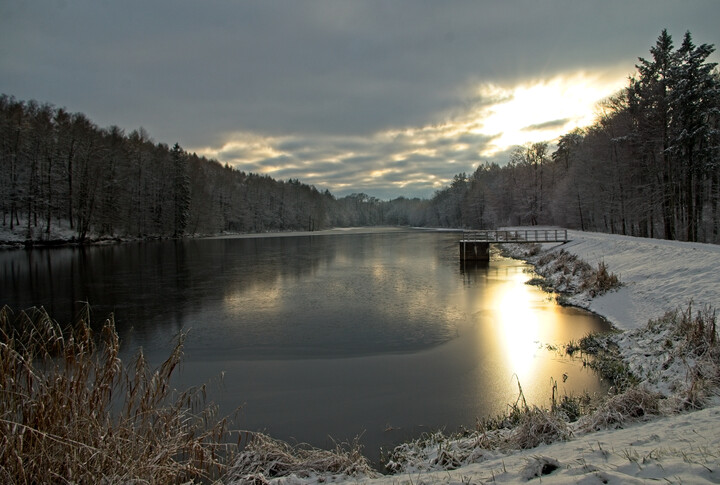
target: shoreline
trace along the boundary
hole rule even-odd
[[[286,237],[323,236],[370,233],[379,231],[398,232],[428,231],[459,232],[459,230],[450,229],[425,228],[406,226],[358,226],[356,227],[337,227],[312,231],[292,231],[294,230],[254,233],[235,233],[201,234],[184,235],[179,237],[165,236],[134,237],[128,236],[113,236],[89,237],[83,240],[78,239],[75,235],[63,236],[56,234],[49,238],[30,239],[22,238],[7,238],[8,231],[3,234],[4,238],[0,240],[0,250],[25,249],[38,249],[72,247],[90,247],[104,245],[164,241],[187,241],[199,239],[265,238]]]
[[[607,264],[609,271],[619,273],[622,287],[591,298],[585,291],[564,295],[562,303],[596,313],[619,331],[608,337],[639,382],[636,387],[659,397],[656,405],[624,420],[603,424],[597,431],[573,424],[569,437],[525,450],[476,449],[474,455],[467,455],[456,469],[442,471],[431,465],[439,459],[442,448],[425,449],[421,458],[403,474],[367,481],[379,485],[403,483],[468,483],[525,481],[540,477],[543,483],[576,483],[580,481],[611,483],[644,483],[648,480],[672,479],[683,482],[717,482],[720,478],[720,436],[701,432],[720,427],[720,361],[704,362],[689,353],[685,337],[678,333],[678,320],[691,320],[705,311],[720,308],[720,276],[716,270],[720,261],[720,246],[571,231],[572,242],[560,245],[546,245],[535,255],[513,253],[509,255],[533,265],[538,275],[543,273],[538,261],[545,254],[563,250],[585,260],[592,265]],[[687,380],[692,368],[705,373],[704,391],[696,394],[697,402],[688,401],[697,382]],[[457,439],[443,444],[444,449],[458,451],[472,445]],[[551,273],[542,278],[552,281],[559,275]],[[619,402],[619,396],[610,396],[609,401]]]

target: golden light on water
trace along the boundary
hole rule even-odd
[[[504,347],[500,353],[505,356],[508,369],[511,373],[517,376],[520,382],[527,381],[533,370],[535,355],[538,348],[540,336],[538,314],[531,307],[532,295],[530,294],[531,288],[526,285],[522,274],[516,274],[508,283],[502,286],[498,293],[495,308],[496,324],[500,334],[499,339]]]

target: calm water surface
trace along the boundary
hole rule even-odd
[[[578,310],[558,307],[547,294],[524,283],[532,277],[526,264],[497,256],[485,267],[463,268],[458,262],[457,234],[387,229],[367,231],[338,231],[325,235],[236,238],[151,242],[100,247],[0,252],[0,303],[18,309],[42,304],[58,321],[68,322],[84,300],[91,303],[96,323],[113,311],[127,357],[141,347],[154,363],[166,357],[179,330],[189,330],[179,386],[198,385],[223,375],[222,385],[210,386],[210,396],[226,413],[242,405],[239,428],[266,431],[276,437],[325,447],[361,434],[368,455],[377,459],[379,450],[428,430],[474,426],[476,417],[500,413],[518,397],[518,379],[529,402],[548,404],[554,379],[565,393],[605,392],[607,385],[579,364],[547,348],[609,327],[596,317]]]

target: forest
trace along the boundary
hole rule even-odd
[[[59,227],[67,228],[79,242],[105,237],[158,238],[206,234],[301,230],[370,225],[398,225],[463,228],[491,228],[510,225],[548,225],[637,236],[719,243],[720,235],[720,74],[709,58],[715,46],[694,44],[689,31],[678,48],[665,30],[650,51],[650,59],[640,58],[635,75],[629,79],[627,87],[602,103],[595,124],[563,135],[555,142],[532,143],[513,148],[507,164],[483,163],[471,174],[461,173],[429,200],[398,198],[386,202],[361,193],[340,198],[295,179],[285,181],[244,171],[153,140],[143,128],[126,133],[118,127],[100,128],[84,115],[34,101],[19,101],[8,95],[0,95],[0,205],[3,228],[22,234],[29,241],[49,240]]]
[[[640,58],[635,76],[631,77],[626,88],[607,99],[599,107],[599,115],[594,125],[562,135],[551,153],[549,143],[534,143],[514,148],[507,165],[481,164],[472,175],[457,174],[450,186],[436,193],[431,202],[431,210],[424,214],[423,224],[453,227],[493,227],[501,225],[524,225],[549,224],[578,229],[636,236],[720,243],[720,78],[715,63],[706,61],[715,48],[711,45],[695,45],[687,32],[677,50],[668,31],[663,31],[650,51],[651,59]]]

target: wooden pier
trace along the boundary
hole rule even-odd
[[[501,244],[506,243],[565,243],[569,241],[567,235],[567,230],[557,229],[544,229],[530,230],[488,230],[467,232],[463,232],[463,238],[459,241],[460,257],[461,261],[489,261],[489,248],[491,243]]]

